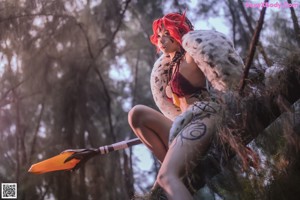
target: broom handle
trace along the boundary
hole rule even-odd
[[[106,154],[110,152],[119,150],[129,148],[129,147],[137,145],[142,143],[142,142],[139,138],[136,138],[132,139],[124,141],[119,142],[109,145],[107,145],[99,147],[100,153],[101,154]]]

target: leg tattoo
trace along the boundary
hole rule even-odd
[[[177,139],[179,137],[182,144],[184,140],[198,140],[202,138],[207,132],[207,126],[203,121],[203,119],[205,119],[209,118],[217,113],[216,104],[209,102],[204,102],[200,101],[202,102],[197,102],[189,109],[185,112],[180,115],[177,119],[175,119],[174,123],[171,129],[170,135],[174,138],[178,135]],[[173,142],[177,142],[177,140]],[[172,140],[169,141],[172,142]]]
[[[190,124],[184,129],[185,133],[184,135],[182,130],[179,135],[180,135],[181,140],[183,143],[183,139],[190,140],[196,140],[200,139],[205,135],[207,130],[207,126],[202,122],[199,123],[198,120],[194,120],[196,121],[191,122],[191,124]]]

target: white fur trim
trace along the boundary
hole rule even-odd
[[[199,30],[195,31],[192,31],[184,35],[182,42],[183,47],[195,61],[206,77],[211,84],[214,89],[224,92],[228,90],[237,89],[242,77],[243,73],[244,65],[242,60],[238,54],[235,50],[231,41],[223,34],[219,32],[211,30]]]
[[[167,117],[172,120],[181,113],[180,108],[176,107],[173,103],[169,101],[166,95],[165,91],[166,85],[167,87],[168,67],[169,69],[170,58],[169,58],[164,55],[162,55],[155,63],[153,68],[152,71],[150,79],[151,89],[155,103],[162,113]]]

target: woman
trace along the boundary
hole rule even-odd
[[[182,36],[194,28],[184,14],[171,13],[153,22],[153,34],[151,37],[151,41],[163,54],[171,59],[169,66],[168,81],[167,85],[163,89],[165,94],[180,110],[180,115],[173,121],[157,111],[145,106],[139,105],[132,108],[128,116],[129,123],[134,132],[149,149],[151,150],[161,163],[161,167],[158,174],[156,182],[163,189],[170,200],[192,199],[192,196],[183,183],[182,178],[187,170],[193,168],[197,164],[197,160],[202,158],[205,154],[211,142],[215,128],[214,124],[219,107],[216,103],[208,102],[208,94],[205,88],[206,84],[206,78],[193,59],[182,47]],[[170,135],[178,134],[173,141],[169,144]],[[182,127],[187,118],[189,118],[189,123]]]

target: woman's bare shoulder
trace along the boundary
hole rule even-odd
[[[192,56],[191,56],[187,53],[185,54],[185,58],[186,66],[189,68],[194,68],[194,69],[198,68],[197,63],[196,65],[195,61]]]
[[[195,64],[195,62],[193,58],[187,53],[185,55],[185,59],[188,64]]]

